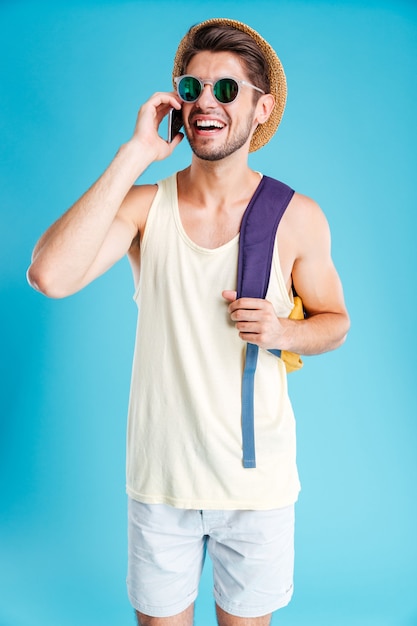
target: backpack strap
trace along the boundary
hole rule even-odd
[[[238,268],[237,298],[245,297],[265,299],[268,287],[276,234],[279,223],[294,193],[293,189],[282,183],[264,175],[243,216],[240,230]],[[242,430],[243,464],[245,468],[256,468],[254,426],[254,379],[259,349],[256,345],[247,343],[245,364],[242,381]],[[271,350],[279,358],[281,350]]]

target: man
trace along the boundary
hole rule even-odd
[[[36,246],[28,276],[33,286],[50,297],[65,297],[83,288],[127,253],[132,266],[139,312],[129,411],[127,463],[127,490],[129,498],[129,595],[140,625],[190,625],[193,619],[193,605],[207,548],[212,559],[217,616],[220,626],[269,624],[272,612],[288,603],[292,595],[294,510],[299,488],[295,457],[295,424],[287,393],[285,364],[266,350],[274,348],[310,355],[334,349],[343,344],[349,325],[340,281],[331,259],[329,227],[319,207],[310,199],[295,192],[278,229],[267,299],[236,298],[236,275],[239,231],[243,214],[262,177],[248,167],[248,153],[267,143],[278,127],[285,106],[286,84],[281,62],[269,44],[249,26],[232,20],[212,19],[192,27],[180,44],[174,63],[175,93],[156,93],[140,108],[134,133],[96,183],[44,234]],[[158,134],[159,125],[170,109],[181,110],[185,133],[193,151],[191,166],[156,185],[133,185],[152,162],[170,157],[184,136],[180,133],[169,143]],[[241,398],[242,374],[246,341],[261,347],[255,385],[256,468],[248,469],[242,466]],[[307,317],[299,322],[288,318],[293,307],[292,286],[302,298]]]

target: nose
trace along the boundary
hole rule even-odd
[[[204,82],[204,86],[201,94],[198,99],[198,105],[202,108],[214,108],[218,106],[218,103],[214,96],[212,88],[212,82]]]

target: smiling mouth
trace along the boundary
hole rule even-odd
[[[204,120],[198,119],[194,121],[194,126],[197,131],[204,132],[214,132],[222,130],[226,125],[218,120],[212,120],[208,119]]]

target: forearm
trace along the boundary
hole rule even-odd
[[[346,311],[336,313],[320,313],[302,320],[280,319],[279,321],[282,329],[282,333],[279,340],[279,349],[293,352],[307,356],[319,354],[336,349],[342,345],[346,338],[350,325],[349,317]]]
[[[172,107],[180,109],[178,97],[171,93],[160,92],[155,94],[140,108],[132,139],[123,145],[107,169],[97,181],[41,238],[35,248],[28,274],[28,281],[38,290],[52,297],[63,297],[77,291],[105,271],[130,249],[133,240],[144,226],[149,205],[143,198],[144,188],[133,187],[136,180],[152,162],[169,157],[184,136],[180,133],[169,143],[159,136],[159,125]],[[140,188],[139,202],[137,192]]]
[[[58,289],[66,291],[74,291],[95,259],[126,195],[138,177],[150,163],[137,140],[132,140],[123,145],[105,172],[79,200],[56,222],[46,231],[37,244],[32,255],[32,263],[28,273],[29,281],[37,288],[45,293],[52,294]]]

